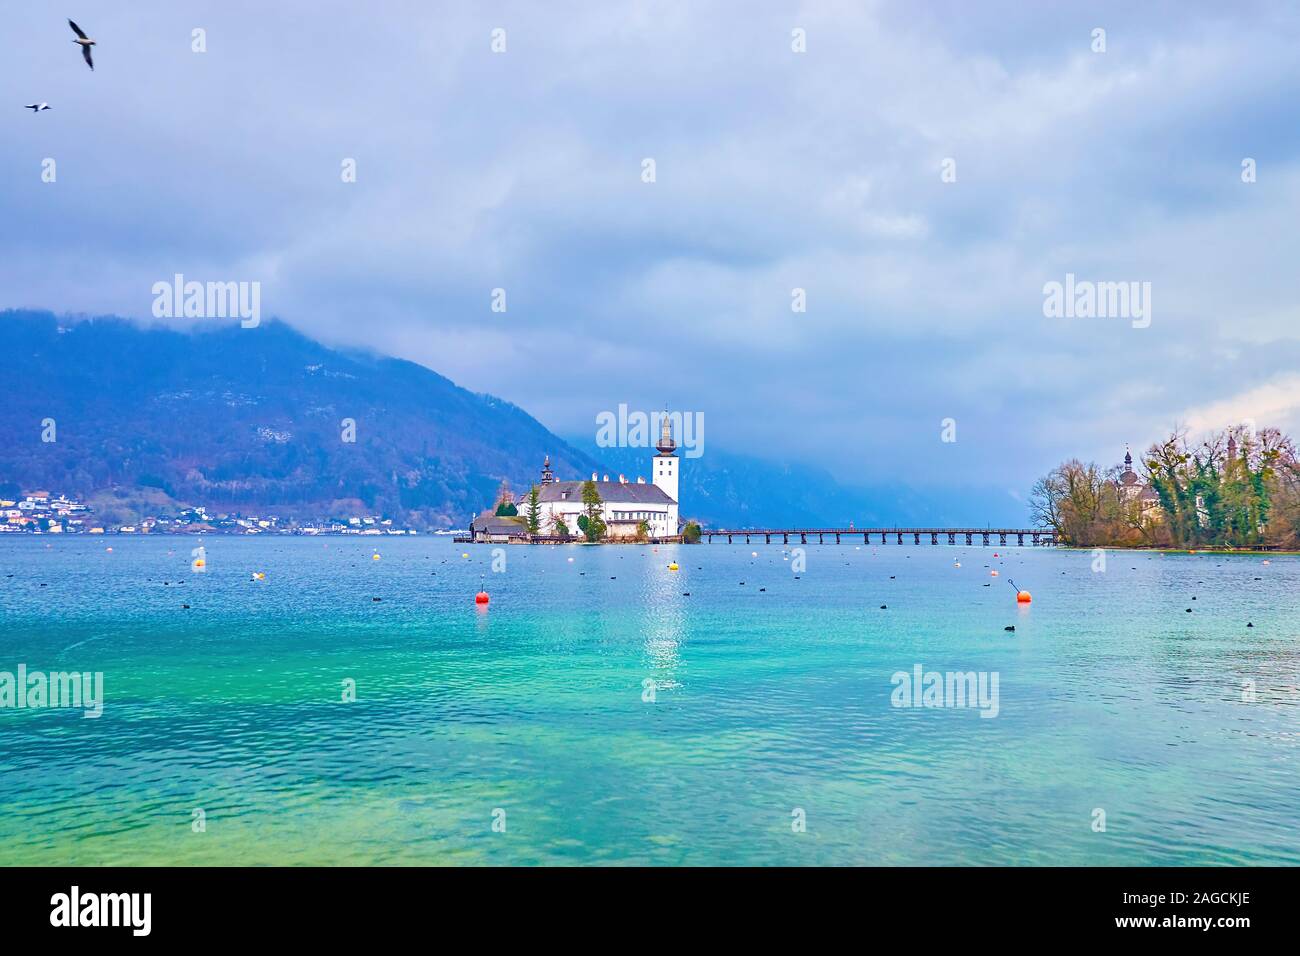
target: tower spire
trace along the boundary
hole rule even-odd
[[[655,446],[657,453],[652,459],[653,469],[653,483],[661,489],[675,504],[678,500],[678,459],[675,453],[677,445],[673,438],[671,420],[666,408],[661,418],[660,437]]]
[[[661,432],[659,440],[656,447],[660,454],[665,456],[674,454],[676,445],[672,435],[671,421],[666,408],[661,418]]]

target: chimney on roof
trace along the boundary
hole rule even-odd
[[[637,479],[637,483],[640,484],[645,484],[645,480],[643,476],[638,476]]]
[[[619,474],[619,484],[627,484],[627,479],[623,474]]]
[[[594,481],[598,480],[597,479],[597,473],[593,472],[591,476],[591,480]]]
[[[605,473],[602,480],[605,482],[609,482],[609,475]]]

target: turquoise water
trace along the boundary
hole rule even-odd
[[[68,709],[0,710],[0,864],[1239,864],[1300,862],[1300,693],[1300,559],[1109,553],[1105,573],[1094,573],[1091,552],[987,547],[809,545],[797,579],[782,545],[505,548],[505,570],[492,572],[493,549],[434,538],[206,538],[207,570],[192,573],[188,537],[0,537],[0,669],[103,671],[105,710],[97,720]],[[991,720],[972,708],[894,708],[892,674],[922,668],[997,673],[1000,710]],[[1008,577],[1034,593],[1033,604],[1017,608]],[[481,583],[492,595],[486,611],[472,603]],[[355,680],[356,701],[343,703],[344,681]],[[1092,830],[1096,808],[1105,811],[1105,833]],[[204,810],[206,831],[193,832],[194,810]]]

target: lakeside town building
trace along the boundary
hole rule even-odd
[[[94,516],[94,510],[90,505],[64,494],[55,495],[46,490],[34,490],[9,498],[0,498],[0,533],[23,532],[37,534],[164,534],[173,533],[196,534],[297,534],[416,535],[416,530],[394,526],[393,519],[380,515],[306,519],[210,512],[205,506],[179,507],[173,514],[145,515],[137,523],[107,524]]]

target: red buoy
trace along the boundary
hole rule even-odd
[[[1031,603],[1032,599],[1029,591],[1020,590],[1017,594],[1017,603]]]
[[[476,604],[484,605],[489,603],[490,598],[486,591],[481,591],[476,594],[475,600]]]

